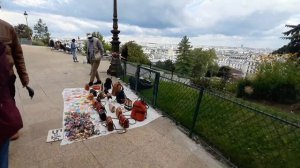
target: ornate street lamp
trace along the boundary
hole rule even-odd
[[[119,52],[119,45],[120,43],[118,35],[121,32],[118,29],[118,24],[117,9],[117,0],[114,0],[114,4],[113,19],[113,30],[111,30],[111,32],[113,35],[111,43],[112,45],[112,52],[120,53]]]
[[[111,32],[113,35],[111,43],[112,45],[112,55],[111,66],[110,64],[108,71],[107,69],[107,73],[113,76],[119,77],[121,75],[122,71],[121,63],[120,59],[119,48],[120,43],[118,35],[120,32],[118,29],[118,25],[117,8],[117,0],[114,0],[114,4],[113,19],[113,30],[111,30]]]
[[[26,20],[26,24],[28,28],[28,20],[27,22],[28,15],[26,11],[25,10],[24,15]]]

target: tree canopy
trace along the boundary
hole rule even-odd
[[[217,56],[214,49],[206,50],[201,49],[203,48],[196,48],[191,51],[192,63],[190,66],[191,68],[191,77],[196,78],[200,78],[204,76],[208,70],[213,71],[217,71],[218,67],[215,61],[217,58]]]
[[[48,44],[50,38],[50,34],[48,30],[48,28],[46,24],[47,23],[43,23],[42,19],[39,19],[36,25],[34,25],[34,40],[42,41],[45,45]]]
[[[299,35],[300,29],[300,24],[296,25],[287,25],[285,26],[291,29],[283,33],[284,37],[281,38],[289,40],[291,41],[286,45],[285,45],[272,53],[276,53],[274,54],[279,53],[277,54],[293,53],[300,52],[300,33]],[[299,53],[298,55],[300,55]]]
[[[191,70],[191,66],[190,66],[192,63],[191,50],[192,46],[190,44],[189,40],[187,36],[184,36],[180,43],[178,45],[178,52],[176,64],[176,72],[182,74],[190,75]]]
[[[14,28],[16,32],[18,37],[20,38],[24,38],[31,39],[32,35],[32,33],[33,33],[31,28],[24,24],[19,24],[16,26],[14,26]]]
[[[167,61],[162,61],[164,62],[160,61],[156,62],[155,66],[159,68],[164,69],[170,71],[174,71],[175,69],[175,64],[171,61],[173,60],[165,60]]]
[[[120,53],[125,53],[125,50],[127,50],[127,55],[128,53],[127,59],[128,61],[133,62],[139,63],[142,64],[149,64],[150,62],[150,61],[143,51],[141,46],[137,44],[133,41],[130,41],[126,43],[122,46],[122,52]]]

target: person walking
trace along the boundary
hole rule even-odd
[[[75,39],[72,39],[71,48],[71,52],[73,56],[73,62],[78,62],[77,58],[76,51],[77,48],[75,43]]]
[[[8,163],[9,147],[10,139],[13,135],[17,134],[19,129],[23,127],[22,119],[19,111],[15,103],[15,84],[16,76],[14,72],[13,66],[15,66],[19,77],[23,86],[27,88],[31,97],[33,96],[34,92],[31,88],[28,87],[29,81],[29,77],[27,73],[22,49],[15,31],[13,27],[8,23],[0,19],[0,168],[9,168]]]
[[[94,84],[101,84],[101,82],[98,71],[98,68],[100,64],[101,59],[103,56],[104,50],[103,45],[98,38],[94,37],[90,34],[88,34],[87,37],[88,37],[87,46],[87,51],[88,55],[87,56],[88,62],[92,63],[91,64],[91,70],[90,77],[89,86],[91,86]],[[97,81],[94,83],[93,83],[95,78],[96,76]]]

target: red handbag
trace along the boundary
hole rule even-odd
[[[138,100],[134,102],[133,105],[133,106],[131,114],[131,118],[132,118],[138,121],[142,121],[146,119],[147,114],[147,110],[148,106],[145,102],[141,100]]]

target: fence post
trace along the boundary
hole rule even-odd
[[[204,91],[204,89],[202,86],[200,89],[198,98],[197,103],[194,114],[193,119],[192,126],[190,130],[189,137],[193,137],[192,136],[194,130],[194,126],[195,127],[198,115],[200,108],[200,106],[202,99]]]
[[[150,69],[152,69],[152,63],[150,61]],[[151,70],[149,74],[149,80],[151,77]]]
[[[158,93],[159,81],[160,77],[160,73],[158,72],[156,72],[155,75],[155,79],[154,83],[153,94],[152,105],[155,106],[156,106],[157,99]]]
[[[123,80],[125,83],[125,79],[127,72],[127,62],[125,61],[123,61],[124,66],[123,75]]]
[[[138,84],[140,73],[140,69],[141,65],[137,65],[137,68],[135,76],[136,81],[135,82],[135,90],[137,93],[138,88]]]

